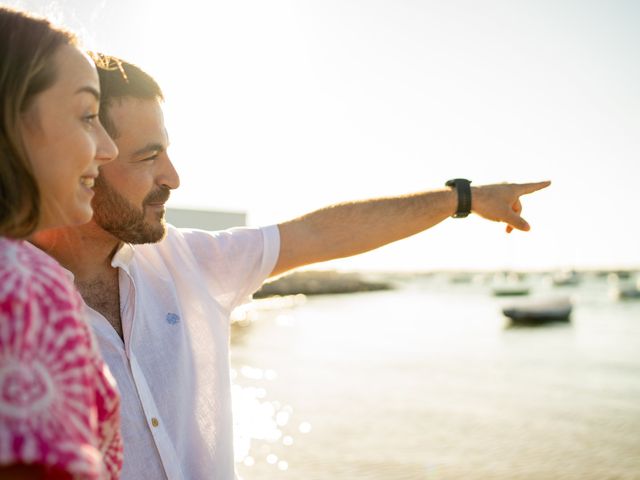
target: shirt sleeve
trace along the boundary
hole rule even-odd
[[[212,293],[223,308],[229,311],[247,300],[257,290],[273,271],[279,255],[280,245],[280,237],[277,225],[258,228],[236,228],[218,232],[207,232],[199,230],[180,229],[181,234],[187,242],[195,257]]]

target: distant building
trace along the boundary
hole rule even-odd
[[[242,212],[228,212],[209,210],[197,210],[187,209],[167,208],[166,213],[166,218],[167,222],[177,227],[192,228],[207,230],[221,230],[239,226],[246,226],[246,213]]]

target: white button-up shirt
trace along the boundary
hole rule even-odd
[[[112,266],[119,268],[120,304],[124,342],[101,314],[89,308],[89,320],[98,340],[104,358],[116,380],[121,394],[121,412],[124,455],[123,479],[215,479],[226,480],[234,478],[234,466],[229,361],[230,312],[258,289],[274,268],[279,252],[278,226],[260,228],[240,228],[219,232],[179,229],[169,226],[167,237],[157,244],[131,246],[125,244],[113,258]]]

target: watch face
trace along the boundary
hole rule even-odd
[[[458,184],[464,184],[468,185],[473,182],[469,181],[471,180],[461,178],[457,178],[455,179],[451,179],[445,182],[445,186],[454,187]]]

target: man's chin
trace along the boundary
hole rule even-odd
[[[120,226],[116,229],[107,227],[101,227],[122,241],[134,245],[145,244],[150,244],[160,242],[166,236],[167,230],[165,220],[161,220],[140,222],[134,225]]]
[[[161,220],[149,223],[146,224],[146,228],[144,229],[143,240],[139,243],[155,243],[159,242],[165,238],[167,231],[167,225],[163,217]]]

